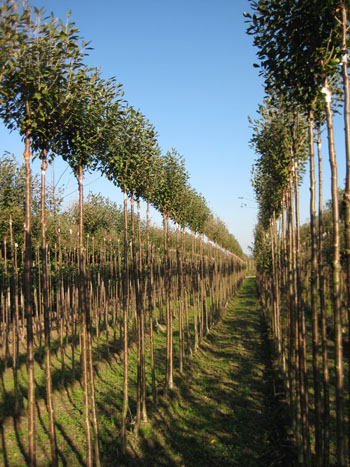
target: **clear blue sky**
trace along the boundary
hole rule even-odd
[[[249,145],[251,134],[247,116],[254,117],[258,104],[262,102],[264,91],[257,69],[252,66],[256,59],[251,37],[247,35],[243,12],[249,10],[249,0],[34,0],[30,0],[31,5],[44,8],[64,20],[68,10],[72,11],[71,18],[81,31],[81,35],[94,49],[86,59],[87,65],[100,66],[104,78],[115,76],[123,85],[126,100],[133,106],[140,109],[155,126],[159,135],[159,144],[164,152],[174,147],[184,156],[189,173],[191,186],[204,196],[212,212],[221,218],[246,252],[252,241],[257,211],[251,186],[251,169],[255,156]],[[97,174],[86,175],[86,191],[100,192],[121,204],[120,191]],[[8,135],[2,126],[0,130],[0,150],[14,152],[19,159],[24,149],[17,134]],[[75,185],[59,158],[55,164],[55,179],[65,184],[68,193],[75,191]],[[306,186],[302,191],[302,220],[307,217],[308,192]],[[155,222],[158,215],[153,214]]]

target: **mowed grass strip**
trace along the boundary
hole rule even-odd
[[[175,388],[166,399],[161,400],[160,408],[154,412],[152,421],[135,445],[133,454],[138,465],[229,466],[293,465],[286,439],[286,408],[281,401],[274,398],[274,384],[270,348],[261,318],[256,302],[255,279],[251,277],[246,279],[238,294],[228,305],[222,319],[211,331],[202,344],[199,351],[187,364],[184,374],[175,378]]]
[[[121,457],[120,442],[120,417],[122,401],[122,363],[120,355],[111,352],[108,357],[95,364],[97,409],[99,417],[100,443],[103,466],[127,465],[162,466],[236,466],[292,465],[289,458],[284,464],[284,453],[278,448],[284,443],[285,413],[280,403],[276,404],[268,344],[262,332],[260,313],[256,306],[255,278],[247,278],[236,296],[227,306],[220,320],[202,342],[199,351],[187,360],[183,376],[175,371],[175,388],[164,398],[162,394],[165,366],[165,332],[155,333],[155,352],[159,401],[157,409],[152,407],[149,360],[149,348],[147,349],[148,423],[142,426],[138,438],[133,433],[133,423],[135,414],[136,356],[135,346],[131,348],[129,358],[130,382],[130,407],[128,429],[129,444],[126,456]],[[79,373],[75,378],[69,378],[70,362],[67,354],[66,383],[55,385],[54,398],[59,464],[63,466],[84,466],[86,459],[85,428],[83,418],[83,392]],[[24,409],[20,417],[13,417],[9,406],[9,414],[4,413],[0,427],[1,443],[1,462],[7,466],[21,466],[27,463],[27,423]],[[37,459],[40,466],[50,466],[47,410],[45,404],[43,362],[37,362],[36,375],[38,381],[37,422]],[[2,388],[4,400],[12,393],[12,369],[8,368],[2,375]],[[174,325],[174,354],[176,363],[178,354],[177,321]],[[24,389],[26,385],[26,371],[23,363],[19,372],[19,380]],[[59,369],[60,363],[58,358],[53,358],[53,367]],[[26,407],[25,390],[23,402]],[[79,361],[78,351],[75,359]]]

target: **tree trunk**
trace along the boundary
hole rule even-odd
[[[154,290],[153,261],[152,252],[150,242],[150,203],[147,201],[146,226],[147,250],[147,282],[148,286],[147,288],[148,296],[149,316],[150,338],[150,359],[152,379],[152,389],[153,407],[155,408],[157,404],[156,379],[155,374],[154,349],[154,344],[153,321],[153,301],[152,292],[154,295]]]
[[[289,263],[290,267],[289,272],[289,293],[291,309],[290,312],[290,355],[291,377],[292,387],[291,385],[292,404],[291,411],[293,424],[293,428],[296,439],[298,452],[298,462],[302,465],[304,461],[304,456],[302,440],[301,413],[301,405],[299,377],[300,371],[300,365],[298,355],[298,337],[299,331],[298,320],[297,289],[296,266],[296,248],[295,217],[293,199],[293,185],[292,178],[290,178],[289,187]]]
[[[343,362],[342,328],[341,321],[340,272],[340,243],[339,220],[338,184],[337,177],[337,166],[334,142],[333,118],[331,106],[331,91],[328,85],[327,76],[324,81],[324,88],[326,92],[326,111],[328,135],[329,157],[331,172],[332,209],[333,227],[333,260],[332,283],[332,292],[335,333],[335,344],[336,392],[336,416],[337,438],[337,463],[338,467],[345,467],[345,444],[344,421],[344,385]]]
[[[41,175],[41,248],[42,270],[42,293],[44,316],[45,353],[46,388],[46,395],[49,418],[49,429],[51,452],[51,462],[54,467],[58,465],[56,442],[55,424],[54,411],[52,397],[51,355],[51,351],[50,347],[51,341],[51,328],[50,319],[49,302],[47,253],[46,236],[46,223],[45,200],[45,180],[47,165],[47,153],[44,149],[42,154]]]
[[[192,287],[192,299],[193,303],[194,325],[194,352],[197,352],[199,347],[198,324],[198,310],[195,302],[197,289],[196,285],[197,275],[197,263],[195,253],[195,238],[193,230],[191,233],[192,248],[191,257],[191,265]]]
[[[31,275],[32,261],[31,222],[31,170],[30,163],[31,159],[30,144],[30,131],[28,130],[25,136],[25,150],[23,156],[25,164],[26,182],[25,209],[25,242],[24,265],[24,312],[26,317],[27,327],[27,351],[28,385],[28,430],[29,452],[29,466],[36,466],[35,420],[35,386],[34,363],[34,347],[33,324],[33,319],[32,314],[33,310],[32,301],[32,284]]]
[[[124,267],[123,290],[123,367],[124,371],[123,382],[123,403],[121,423],[121,436],[122,452],[125,456],[127,443],[126,429],[126,425],[128,406],[128,312],[129,290],[129,279],[128,256],[128,223],[127,200],[127,194],[124,189]]]
[[[14,385],[15,407],[15,413],[17,416],[19,407],[18,380],[18,360],[19,346],[18,342],[19,338],[18,333],[19,320],[18,311],[18,282],[17,259],[17,245],[14,245],[12,220],[12,216],[10,216],[9,225],[10,237],[11,259],[12,266],[10,287],[11,303],[12,328],[13,350],[13,371]]]
[[[311,446],[310,441],[308,397],[307,359],[306,344],[306,333],[305,314],[303,304],[302,289],[301,266],[300,268],[301,258],[300,225],[299,202],[299,184],[298,163],[297,159],[294,159],[295,163],[294,178],[295,210],[296,238],[296,268],[297,300],[298,330],[299,369],[300,385],[301,406],[302,426],[303,433],[304,453],[305,457],[304,461],[307,466],[311,466]],[[296,156],[296,148],[293,148],[293,155]]]
[[[145,349],[145,290],[144,286],[145,278],[143,267],[143,246],[141,234],[141,221],[140,202],[138,199],[137,203],[138,221],[138,235],[139,257],[139,284],[140,288],[139,292],[140,296],[139,298],[140,304],[141,322],[140,320],[141,330],[141,421],[146,423],[147,419],[146,392],[147,394],[146,379]]]
[[[315,444],[316,466],[322,466],[322,431],[321,408],[320,377],[319,360],[319,339],[318,316],[318,303],[317,280],[317,272],[318,268],[317,261],[317,250],[316,219],[315,167],[314,156],[314,119],[313,112],[310,110],[309,121],[309,148],[310,170],[310,224],[311,246],[311,297],[312,319],[312,342],[314,393],[315,415]]]
[[[171,300],[170,263],[170,259],[168,243],[168,237],[169,219],[168,215],[165,211],[163,214],[164,248],[164,255],[165,273],[164,280],[165,284],[166,304],[166,366],[165,395],[168,390],[173,388],[173,364],[172,357],[173,359],[172,348],[172,319]]]
[[[184,356],[183,352],[184,348],[183,343],[183,311],[184,307],[183,300],[183,287],[182,264],[182,260],[180,246],[180,227],[177,225],[176,244],[177,268],[178,293],[179,309],[179,320],[178,324],[179,326],[179,370],[182,375],[182,371],[183,373]]]
[[[345,219],[345,244],[346,266],[346,314],[348,326],[348,339],[350,343],[350,96],[348,70],[348,42],[347,37],[348,29],[347,10],[345,0],[340,0],[342,33],[342,72],[344,96],[344,113],[345,135],[346,163],[346,175],[344,195]],[[349,416],[348,442],[349,456],[350,458],[350,414]],[[350,389],[350,372],[349,370],[348,383]],[[350,397],[349,399],[349,415],[350,413]]]
[[[83,167],[79,165],[78,172],[79,202],[79,291],[79,309],[81,316],[82,357],[83,373],[84,402],[87,451],[87,463],[88,467],[93,467],[92,445],[90,419],[89,394],[89,382],[88,359],[88,332],[86,295],[85,278],[85,266],[83,238]]]
[[[319,289],[320,307],[321,316],[322,352],[323,378],[323,416],[322,420],[323,428],[323,466],[328,467],[329,463],[329,381],[328,356],[327,333],[326,311],[325,294],[324,267],[324,259],[323,250],[324,246],[323,237],[323,214],[322,209],[323,201],[322,190],[323,186],[322,173],[321,133],[320,125],[318,128],[318,138],[317,142],[318,152],[319,188],[319,206],[318,215],[319,221],[318,244],[318,252],[319,250],[318,261]]]

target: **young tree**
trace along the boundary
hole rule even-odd
[[[158,189],[154,196],[153,203],[163,214],[164,247],[165,277],[166,311],[167,345],[166,354],[166,368],[165,393],[173,387],[173,312],[171,308],[170,291],[170,260],[168,246],[169,217],[176,218],[176,210],[181,204],[182,195],[188,179],[188,174],[184,165],[184,159],[181,158],[174,148],[171,152],[167,152],[163,159],[163,163],[159,174],[158,185]]]
[[[72,62],[79,57],[79,53],[75,35],[77,31],[71,24],[64,26],[51,16],[50,21],[46,22],[42,20],[43,11],[17,2],[4,2],[1,6],[3,16],[0,22],[2,40],[8,40],[1,51],[0,64],[0,115],[9,130],[17,129],[25,143],[24,158],[26,174],[25,245],[24,289],[27,326],[28,368],[29,433],[30,463],[35,464],[34,360],[33,341],[31,274],[32,261],[31,254],[32,237],[31,200],[31,145],[35,142],[41,141],[41,149],[46,152],[54,131],[57,133],[57,125],[62,113],[56,109],[62,95],[59,91],[66,77],[67,69],[72,69]],[[51,386],[49,344],[49,331],[47,302],[44,285],[44,300],[47,361],[47,390],[50,424],[52,462],[56,466],[57,460],[53,411],[51,395]],[[45,224],[43,211],[42,217],[43,233],[43,260],[45,265]],[[44,206],[45,186],[43,183],[43,199],[42,206]]]
[[[128,406],[128,341],[129,273],[128,250],[129,246],[127,200],[129,195],[133,197],[135,192],[139,197],[140,191],[137,180],[137,174],[144,174],[145,168],[144,159],[149,157],[148,146],[155,136],[153,129],[140,112],[135,111],[132,107],[126,105],[121,115],[116,117],[117,124],[110,125],[111,134],[108,140],[109,146],[100,161],[101,171],[115,184],[121,188],[124,196],[124,266],[123,289],[123,360],[124,369],[123,392],[123,401],[121,433],[122,450],[125,454],[127,441],[126,429]],[[138,356],[138,404],[137,413],[138,425],[141,420],[141,370],[142,364],[140,350]],[[134,276],[133,280],[136,287],[136,291],[138,315],[138,324],[139,346],[141,343],[141,307],[138,277]],[[136,259],[133,255],[133,270],[136,275]],[[145,404],[143,404],[143,413],[146,417]]]
[[[107,81],[101,79],[99,71],[95,69],[79,69],[74,76],[74,80],[71,85],[71,93],[68,102],[72,115],[68,125],[62,129],[56,148],[72,168],[77,178],[79,190],[79,276],[79,305],[82,317],[84,401],[85,405],[85,417],[87,436],[87,459],[88,465],[93,465],[90,424],[89,391],[91,394],[91,407],[94,432],[95,463],[100,464],[98,430],[98,425],[96,412],[92,350],[91,321],[89,308],[87,304],[86,271],[86,259],[84,250],[83,213],[83,170],[96,167],[99,160],[107,149],[109,143],[108,138],[110,132],[111,116],[119,113],[121,84],[115,84],[114,79]]]
[[[339,39],[339,30],[336,15],[337,11],[343,12],[340,23],[343,27],[346,22],[346,4],[337,0],[321,1],[311,5],[309,1],[292,2],[288,0],[274,1],[251,1],[255,14],[250,17],[250,26],[247,31],[254,34],[254,42],[259,48],[258,55],[268,87],[276,89],[291,100],[299,103],[309,113],[320,96],[320,91],[324,93],[329,146],[328,150],[332,176],[331,176],[333,211],[333,271],[332,275],[333,291],[333,306],[335,326],[336,368],[337,381],[336,385],[337,415],[337,465],[345,465],[344,406],[342,337],[341,330],[339,223],[337,176],[336,156],[334,146],[333,116],[332,109],[332,93],[337,91],[331,81],[338,73],[338,51],[345,46]],[[343,76],[346,94],[347,83],[343,65]],[[317,462],[319,466],[322,459],[318,451]],[[302,20],[303,26],[301,31],[300,26]],[[317,428],[318,438],[320,432]]]

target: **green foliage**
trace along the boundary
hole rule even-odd
[[[14,156],[6,154],[0,158],[0,238],[9,237],[9,220],[11,215],[14,238],[15,242],[21,243],[23,239],[23,228],[25,216],[24,196],[25,192],[25,170],[23,165],[19,165]],[[39,183],[37,177],[32,177],[32,209],[34,228],[34,232],[38,230],[38,219],[40,207],[40,200]]]
[[[300,179],[307,154],[307,123],[297,108],[291,110],[281,101],[274,101],[268,96],[264,102],[265,106],[259,105],[260,120],[252,121],[253,127],[253,135],[250,141],[251,147],[255,149],[258,157],[253,167],[252,176],[252,182],[259,205],[259,217],[266,229],[274,211],[277,215],[280,211],[283,195],[287,188],[291,176],[294,170],[298,170]]]
[[[108,139],[111,135],[111,123],[115,124],[115,119],[119,114],[119,102],[121,90],[121,84],[115,85],[114,80],[106,81],[101,79],[99,70],[84,68],[75,74],[71,87],[71,94],[68,103],[71,113],[71,117],[68,124],[62,129],[55,149],[70,165],[77,176],[79,167],[94,169],[98,164],[100,159],[107,149],[109,143]],[[117,131],[116,126],[112,130]]]
[[[108,142],[106,150],[99,160],[99,168],[107,177],[111,181],[121,188],[124,193],[135,195],[137,199],[142,196],[147,190],[151,191],[152,181],[155,177],[153,168],[155,167],[155,159],[158,151],[157,148],[156,133],[154,128],[144,116],[130,106],[127,106],[120,111],[118,126],[111,129],[111,136]]]
[[[84,202],[83,210],[84,212],[83,221],[85,234],[99,238],[113,233],[114,236],[120,235],[123,229],[123,211],[121,207],[118,207],[116,203],[107,198],[105,198],[100,194],[94,194],[90,192]],[[70,209],[66,211],[64,215],[68,216],[70,220],[70,224],[79,224],[79,203],[76,201]]]
[[[269,233],[263,226],[261,223],[258,223],[255,229],[254,236],[254,248],[253,253],[256,266],[257,270],[266,272],[272,275],[272,258],[271,241]]]
[[[185,168],[184,160],[173,148],[171,152],[168,151],[162,159],[159,174],[157,190],[155,191],[152,202],[154,206],[171,217],[174,221],[179,217],[179,213],[183,205],[183,196],[189,176]]]
[[[205,226],[210,214],[210,211],[203,196],[199,194],[194,190],[189,190],[187,195],[188,199],[184,202],[184,207],[187,213],[187,225],[191,230],[201,234],[205,232]]]
[[[100,70],[84,66],[83,59],[88,46],[79,38],[79,31],[69,19],[69,13],[65,23],[51,15],[46,17],[44,9],[37,9],[20,0],[3,0],[0,5],[0,116],[9,130],[17,130],[26,142],[26,157],[30,158],[30,150],[45,161],[58,155],[68,162],[77,176],[80,169],[87,170],[99,169],[126,193],[137,199],[142,197],[183,227],[188,227],[195,232],[204,233],[210,213],[204,198],[189,186],[184,160],[174,149],[162,157],[157,142],[156,130],[143,114],[124,102],[120,83],[113,78],[109,80],[102,80]],[[116,210],[97,197],[86,202],[85,227],[90,235],[110,229],[118,231],[119,227],[107,220],[106,209]],[[51,206],[52,196],[46,207],[55,212],[47,219],[48,241],[56,242],[58,230],[67,231],[70,216],[58,214],[57,205]],[[241,253],[240,247],[232,235],[221,236],[226,247]],[[17,227],[23,221],[23,209],[18,207],[12,212]],[[36,240],[36,225],[34,221],[33,226],[33,239]],[[96,208],[99,214],[95,216],[91,214]],[[33,214],[36,208],[33,204]]]
[[[296,2],[292,0],[251,0],[251,5],[254,12],[253,16],[246,14],[249,26],[246,32],[254,36],[254,45],[258,47],[257,55],[260,60],[261,73],[265,78],[266,88],[287,96],[292,101],[297,102],[304,107],[309,107],[320,97],[325,75],[333,76],[338,73],[340,50],[340,26],[337,20],[337,16],[339,4],[339,0],[321,0],[314,2],[303,0]]]
[[[81,65],[81,60],[83,55],[78,46],[77,30],[71,22],[64,24],[53,17],[43,19],[44,11],[33,8],[22,2],[3,2],[1,6],[2,10],[2,16],[0,22],[0,34],[3,38],[4,43],[0,55],[0,115],[9,130],[17,129],[22,137],[30,137],[35,150],[50,150],[54,139],[66,118],[70,109],[66,104],[66,97],[69,93],[69,78],[75,69]]]
[[[206,221],[204,230],[207,237],[212,241],[227,250],[235,254],[241,258],[245,258],[244,254],[239,243],[232,233],[230,233],[227,228],[223,221],[222,221],[217,217],[210,213]]]
[[[327,266],[332,267],[333,261],[333,224],[332,213],[333,205],[332,200],[328,200],[323,208],[322,213],[323,239],[323,249],[322,254],[324,262]],[[338,188],[338,194],[340,217],[340,223],[339,227],[340,231],[340,253],[342,266],[345,267],[346,261],[346,256],[345,237],[344,233],[345,227],[344,204],[343,198],[344,196],[344,190]],[[310,224],[307,222],[301,226],[301,243],[304,247],[305,263],[308,264],[311,260]],[[318,222],[318,217],[316,217],[316,222]]]

